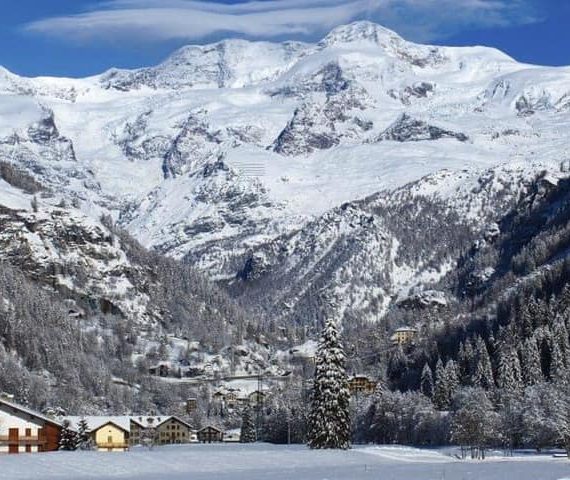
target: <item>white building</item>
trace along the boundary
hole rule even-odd
[[[61,425],[56,421],[39,413],[0,397],[0,453],[22,453],[41,452],[57,450]]]

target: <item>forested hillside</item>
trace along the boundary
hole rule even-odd
[[[463,253],[458,265],[434,287],[443,290],[450,301],[445,305],[425,306],[406,311],[407,320],[414,320],[421,329],[421,336],[414,344],[390,348],[387,358],[385,380],[375,397],[359,405],[357,438],[361,440],[430,444],[450,441],[475,447],[503,446],[507,448],[526,446],[537,448],[554,445],[566,446],[570,438],[570,348],[569,337],[570,315],[570,259],[568,255],[570,224],[570,181],[564,180],[555,185],[543,177],[539,177],[527,195],[501,221],[494,235],[478,241]],[[392,312],[396,317],[402,312]]]

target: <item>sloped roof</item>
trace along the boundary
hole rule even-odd
[[[124,430],[130,433],[131,422],[133,422],[144,428],[151,426],[156,427],[171,419],[175,419],[192,429],[192,426],[178,417],[169,415],[161,416],[137,415],[126,415],[124,416],[74,416],[66,417],[66,419],[70,421],[72,428],[77,429],[80,420],[84,417],[87,422],[89,431],[95,430],[108,423],[112,423]]]
[[[220,433],[225,433],[221,429],[212,425],[208,425],[202,428],[197,431],[198,433],[208,429],[211,429],[215,430]]]
[[[53,424],[57,426],[61,427],[61,423],[54,419],[44,415],[38,412],[23,406],[4,399],[0,397],[0,404],[18,411],[25,414],[36,418],[45,422]]]
[[[69,417],[65,417],[70,423],[73,429],[77,430],[80,420],[84,419],[87,421],[88,431],[94,431],[107,424],[112,423],[118,427],[130,433],[130,416],[69,416]]]

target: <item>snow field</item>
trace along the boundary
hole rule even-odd
[[[570,477],[570,463],[567,459],[533,455],[507,458],[491,457],[484,461],[460,461],[439,451],[400,447],[356,447],[348,451],[310,450],[303,445],[285,446],[262,444],[218,444],[208,445],[195,444],[191,445],[157,447],[151,451],[139,447],[127,453],[81,452],[58,452],[54,453],[6,456],[0,457],[0,480],[26,480],[41,477],[50,480],[116,479],[129,480],[230,480],[401,480],[562,480]]]

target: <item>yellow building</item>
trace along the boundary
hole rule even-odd
[[[128,450],[129,444],[128,439],[129,431],[123,427],[111,421],[110,421],[91,431],[91,434],[96,446],[97,450],[102,451],[107,451],[111,452],[116,451],[124,451]]]
[[[415,339],[418,333],[417,329],[410,327],[404,326],[396,329],[390,339],[394,345],[402,345],[410,343]]]

